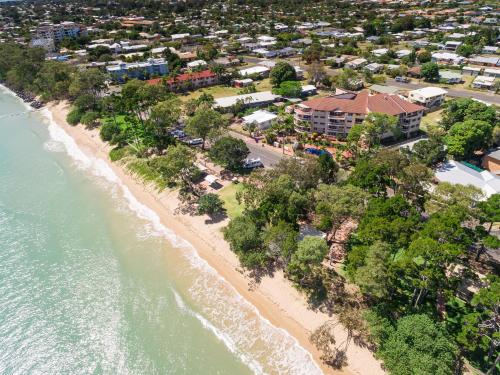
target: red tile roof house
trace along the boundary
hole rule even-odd
[[[167,85],[171,91],[175,92],[193,90],[218,84],[219,80],[216,74],[209,70],[205,70],[203,71],[190,73],[186,73],[167,79],[158,78],[149,80],[148,79],[147,83],[152,84],[158,84],[163,83]]]
[[[399,126],[403,134],[407,137],[414,135],[418,132],[420,124],[425,108],[421,106],[402,99],[398,95],[382,94],[371,95],[366,91],[358,93],[348,93],[330,97],[316,98],[300,103],[295,108],[294,113],[295,129],[300,132],[310,132],[332,136],[341,139],[345,138],[354,124],[360,124],[369,113],[377,112],[395,116],[399,119]]]

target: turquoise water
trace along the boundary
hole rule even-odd
[[[11,94],[0,91],[0,374],[248,374],[255,373],[288,374],[314,374],[320,372],[307,353],[285,332],[272,326],[226,282],[198,256],[191,246],[159,223],[158,217],[134,198],[102,160],[98,160],[82,153],[65,133],[41,113],[31,112]]]

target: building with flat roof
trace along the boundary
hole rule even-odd
[[[410,102],[420,105],[428,109],[436,108],[442,105],[448,92],[442,88],[436,87],[427,87],[410,91],[408,97]]]
[[[40,26],[37,28],[33,35],[33,39],[51,39],[55,42],[59,42],[65,38],[75,38],[79,36],[83,36],[87,35],[87,29],[83,26],[76,23],[67,21],[68,22],[62,22],[59,24],[48,24]]]
[[[249,115],[243,117],[243,121],[245,125],[254,124],[256,125],[258,129],[263,130],[267,129],[271,126],[274,121],[278,116],[271,112],[264,110],[259,110]]]
[[[240,77],[244,77],[256,75],[263,77],[267,77],[269,75],[270,71],[271,70],[267,67],[261,66],[256,66],[248,68],[239,70]]]
[[[260,107],[268,105],[273,103],[282,97],[278,95],[272,94],[271,90],[264,92],[260,92],[249,94],[239,95],[219,98],[215,99],[214,108],[223,109],[227,109],[239,103],[244,107]]]
[[[168,63],[164,58],[154,59],[151,58],[144,62],[126,63],[122,63],[112,66],[107,66],[106,69],[114,81],[123,82],[128,78],[147,79],[157,76],[164,76],[168,74]]]
[[[343,138],[347,137],[350,130],[355,124],[361,124],[369,113],[383,113],[397,117],[399,126],[403,134],[408,137],[418,132],[421,119],[425,108],[405,100],[398,95],[384,94],[369,95],[367,91],[359,93],[347,93],[329,97],[315,98],[296,105],[294,109],[294,118],[296,130],[300,132],[313,132]]]

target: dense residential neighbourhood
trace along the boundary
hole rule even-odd
[[[346,365],[349,344],[370,348],[388,374],[499,374],[500,366],[500,5],[494,1],[397,1],[285,0],[87,1],[60,2],[45,0],[0,3],[0,81],[37,109],[56,100],[72,104],[66,122],[98,131],[102,140],[114,146],[108,157],[158,189],[177,189],[182,203],[192,214],[225,220],[224,237],[251,280],[280,271],[301,292],[310,308],[332,316],[309,336],[327,367],[339,369]],[[335,337],[335,326],[341,324],[349,333],[345,343]]]

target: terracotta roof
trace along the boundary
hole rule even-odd
[[[405,100],[401,98],[397,95],[379,94],[378,95],[370,96],[368,99],[368,107],[371,112],[376,112],[383,113],[391,115],[398,115],[404,113],[410,113],[425,109],[423,107]]]
[[[316,98],[304,102],[301,104],[314,110],[331,112],[335,111],[339,111],[347,113],[366,114],[370,112],[378,112],[393,115],[398,115],[404,113],[409,113],[425,109],[424,108],[403,99],[396,95],[380,94],[370,96],[367,91],[363,91],[351,99],[332,97]]]
[[[203,70],[205,71],[189,73],[185,73],[175,77],[175,79],[173,78],[166,80],[166,83],[170,85],[176,83],[184,82],[194,80],[196,79],[216,77],[216,74],[209,70]],[[162,82],[162,78],[157,78],[155,79],[151,79],[146,82],[149,84],[157,84]]]
[[[344,99],[333,97],[328,97],[311,99],[302,103],[304,105],[314,110],[321,111],[328,111],[332,112],[338,110],[344,112],[350,113],[367,114],[367,108],[368,92],[365,91],[358,94],[352,99]]]

